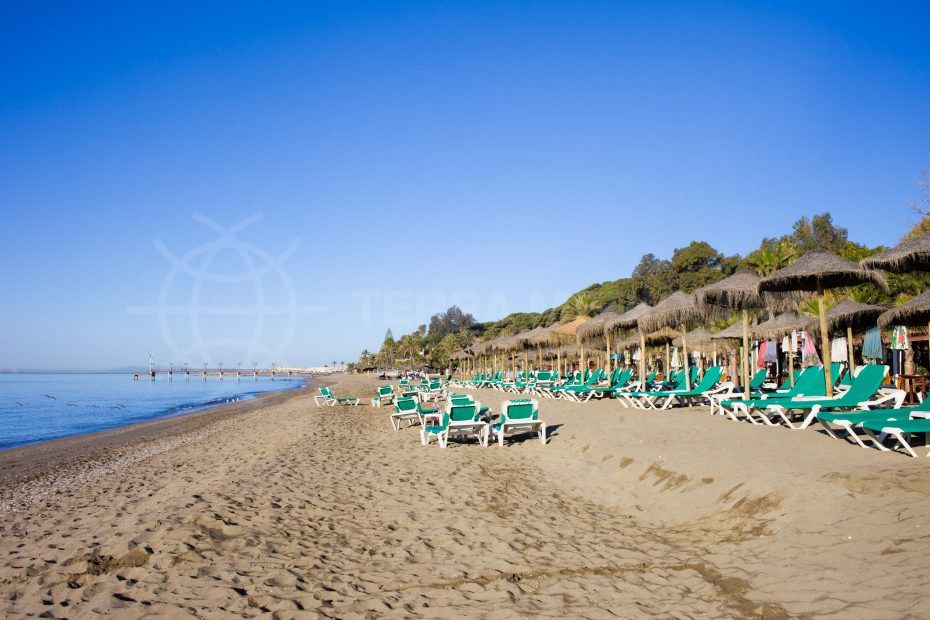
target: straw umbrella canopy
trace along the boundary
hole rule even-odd
[[[557,370],[561,372],[561,354],[563,342],[562,337],[554,332],[565,324],[561,322],[557,322],[549,326],[537,330],[532,330],[536,333],[528,336],[528,340],[532,343],[538,346],[545,345],[556,345]]]
[[[732,325],[711,335],[711,339],[740,339],[742,336],[742,327],[741,322],[737,322]]]
[[[904,273],[914,271],[930,271],[930,232],[904,241],[890,249],[864,259],[859,264],[866,269],[878,269],[898,273]]]
[[[524,349],[527,347],[536,347],[536,357],[537,365],[541,364],[541,343],[536,340],[537,336],[545,332],[547,328],[542,326],[539,326],[520,334]]]
[[[570,342],[574,341],[579,344],[579,353],[580,364],[584,365],[584,347],[580,340],[577,331],[579,327],[591,320],[587,315],[580,315],[553,330],[552,334],[554,338],[562,342]]]
[[[645,377],[645,342],[643,330],[639,328],[638,319],[651,309],[651,306],[641,301],[640,303],[618,316],[608,319],[605,324],[605,329],[630,329],[636,327],[639,333],[640,355],[640,364],[639,375],[641,382]]]
[[[930,325],[930,290],[924,292],[900,306],[887,311],[880,316],[878,320],[878,325],[883,329],[892,325],[916,325],[926,326]],[[927,335],[930,336],[930,330]]]
[[[521,339],[516,335],[508,335],[495,340],[491,348],[502,353],[508,353],[511,361],[511,368],[515,379],[516,376],[516,351],[521,348]]]
[[[768,339],[780,338],[790,334],[795,331],[802,330],[808,327],[810,320],[795,313],[797,312],[790,311],[777,315],[771,319],[762,323],[750,327],[750,332],[753,336]]]
[[[817,292],[818,300],[818,309],[820,324],[822,353],[827,397],[832,397],[833,389],[830,354],[830,347],[824,299],[825,289],[853,286],[866,283],[874,283],[887,290],[887,282],[880,272],[861,268],[850,260],[828,252],[814,251],[803,255],[790,265],[760,280],[758,290],[762,293],[785,293],[801,291]]]
[[[709,344],[711,340],[712,333],[703,326],[700,326],[687,333],[687,341],[691,346]],[[672,343],[678,346],[682,344],[680,335],[676,333]]]
[[[681,332],[685,374],[685,390],[691,390],[689,364],[688,360],[686,324],[700,317],[701,313],[695,301],[694,296],[679,290],[663,300],[639,318],[639,325],[648,331],[653,331],[668,326],[678,326]]]
[[[898,307],[888,310],[878,317],[878,325],[883,329],[893,325],[927,325],[930,320],[930,290],[924,292]]]
[[[853,330],[862,331],[875,326],[878,317],[885,312],[886,308],[880,306],[861,303],[848,299],[843,299],[826,313],[827,327],[829,332],[834,333],[843,330],[846,336],[850,371],[855,369],[853,338]],[[813,331],[819,331],[819,326],[813,321],[810,327]]]
[[[709,313],[719,313],[722,309],[737,310],[741,311],[742,327],[743,355],[741,367],[742,382],[747,400],[750,396],[749,387],[749,310],[764,307],[762,297],[758,291],[759,277],[749,271],[740,271],[720,281],[698,289],[695,294],[696,303]]]
[[[610,331],[607,327],[607,324],[620,316],[616,313],[609,311],[605,311],[578,327],[577,334],[581,340],[592,340],[603,335],[607,357],[607,373],[611,373],[611,368],[610,357],[611,353],[610,338]]]

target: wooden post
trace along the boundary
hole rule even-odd
[[[671,366],[670,367],[671,361],[670,342],[666,340],[666,365],[664,375],[664,380],[667,382],[670,374]]]
[[[825,307],[825,296],[822,284],[818,284],[818,305],[821,336],[822,355],[824,366],[824,371],[826,394],[826,398],[832,398],[833,394],[833,379],[831,365],[831,354]]]
[[[606,351],[607,357],[606,370],[609,380],[611,372],[611,366],[610,353],[611,355],[610,344],[609,331],[605,328]]]
[[[746,400],[750,399],[750,370],[749,366],[748,355],[744,355],[742,359],[741,377],[744,389],[744,396]],[[743,351],[748,352],[749,348],[748,309],[742,309],[742,329]]]
[[[848,359],[848,363],[850,378],[852,378],[855,367],[854,353],[853,338],[853,332],[851,326],[847,326],[847,341]]]
[[[645,335],[641,329],[639,330],[640,340],[640,374],[641,390],[646,390],[645,380],[646,378],[646,366],[645,359],[646,355],[645,340]]]
[[[793,331],[789,336],[789,378],[791,387],[793,388],[795,384],[794,371],[794,360],[795,348],[794,344],[795,340]]]
[[[683,364],[685,375],[685,389],[690,390],[691,388],[688,353],[686,338],[686,329],[683,323],[681,326],[682,343],[683,357]]]

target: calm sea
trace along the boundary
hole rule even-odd
[[[268,391],[295,388],[305,384],[305,379],[278,379],[273,382],[267,377],[260,377],[257,381],[250,377],[237,382],[234,376],[220,381],[218,377],[191,377],[190,381],[175,377],[173,381],[161,376],[154,381],[144,377],[135,382],[130,374],[0,374],[0,449],[123,426],[137,422],[186,413],[209,406],[247,399]]]

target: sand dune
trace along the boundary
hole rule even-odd
[[[209,425],[132,443],[51,469],[32,479],[10,479],[2,490],[4,511],[0,535],[0,611],[76,618],[103,612],[128,616],[193,614],[206,615],[274,613],[278,617],[418,616],[765,617],[836,615],[840,617],[928,617],[929,560],[923,547],[930,534],[930,468],[922,461],[857,448],[810,431],[796,432],[738,424],[695,411],[652,413],[624,410],[615,402],[576,404],[543,400],[542,415],[554,430],[549,445],[519,440],[504,448],[452,443],[447,450],[419,445],[416,428],[390,431],[386,410],[367,407],[315,408],[308,390],[270,404],[244,408]],[[337,394],[370,394],[375,384],[362,376],[338,379]],[[496,410],[504,396],[496,392],[476,391],[483,402]]]

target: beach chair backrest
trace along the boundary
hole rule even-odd
[[[706,370],[703,376],[697,386],[693,388],[693,391],[698,392],[705,392],[711,390],[719,381],[723,373],[723,368],[719,366],[712,366]]]
[[[450,414],[447,412],[443,413],[440,424],[436,427],[432,426],[426,428],[430,429],[435,430],[438,428],[440,430],[446,429],[450,423]]]
[[[698,379],[700,374],[700,368],[696,366],[691,366],[689,370],[690,378],[690,382],[691,386],[694,386]]]
[[[319,391],[321,395],[327,398],[333,398],[329,388],[327,387],[321,387],[320,386]]]
[[[403,397],[397,399],[394,403],[395,413],[411,412],[416,411],[418,407],[418,403],[416,399],[411,397]]]
[[[853,377],[851,372],[847,368],[845,372],[843,372],[842,376],[839,381],[838,385],[848,387],[852,385],[853,381]]]
[[[888,371],[888,366],[871,364],[863,367],[852,382],[850,389],[840,398],[844,403],[851,406],[871,399],[879,389]]]
[[[789,390],[785,396],[789,397],[793,397],[801,395],[818,396],[826,395],[825,387],[823,366],[813,366],[805,369],[795,382],[794,388]]]
[[[449,401],[454,405],[466,405],[473,404],[474,400],[472,396],[465,394],[454,394],[449,397]]]
[[[621,387],[629,382],[632,377],[632,370],[626,369],[619,373],[616,379],[612,385],[614,387]]]
[[[672,381],[674,385],[672,389],[676,391],[685,389],[686,381],[686,374],[682,371],[678,372],[675,372],[673,381]]]
[[[447,408],[447,412],[452,422],[472,422],[476,420],[479,410],[479,404],[472,401],[471,403],[458,405],[450,403]]]
[[[767,378],[767,370],[758,370],[752,378],[749,386],[751,390],[755,390],[759,389]]]
[[[393,394],[393,387],[389,385],[379,387],[378,396],[389,396]]]
[[[502,415],[505,421],[532,420],[538,419],[538,401],[535,399],[515,399],[506,401],[501,404]]]

